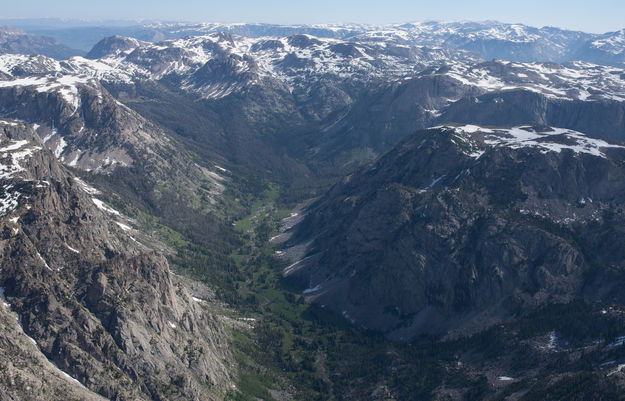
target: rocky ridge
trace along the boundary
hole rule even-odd
[[[45,148],[30,125],[3,120],[1,124],[2,188],[0,223],[2,233],[0,279],[4,302],[2,316],[7,319],[9,309],[18,316],[20,326],[37,347],[23,348],[11,334],[20,330],[8,325],[1,334],[3,345],[20,349],[21,358],[43,361],[41,353],[58,368],[82,384],[73,383],[73,393],[86,394],[81,385],[109,399],[147,399],[179,397],[209,399],[220,399],[229,388],[232,364],[222,319],[211,311],[211,293],[193,294],[171,273],[164,257],[140,241],[142,236],[127,225],[128,219],[96,197],[98,192],[66,171]],[[60,374],[45,363],[35,363],[25,370],[18,360],[3,361],[3,373],[14,378],[2,382],[7,394],[14,394],[20,389],[36,400],[41,381],[32,377],[33,373],[55,386],[61,396],[67,383],[57,379]]]

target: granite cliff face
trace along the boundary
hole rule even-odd
[[[165,257],[142,243],[142,234],[130,228],[128,219],[99,199],[97,191],[69,173],[45,147],[30,125],[4,120],[0,123],[1,184],[2,188],[0,219],[0,284],[4,299],[2,318],[17,314],[20,330],[16,324],[5,326],[0,336],[3,346],[13,350],[9,360],[3,360],[2,374],[8,379],[0,384],[6,394],[21,394],[30,399],[42,399],[41,383],[52,385],[56,392],[46,392],[46,399],[62,399],[69,382],[72,393],[86,397],[86,388],[109,399],[168,399],[179,397],[190,399],[219,399],[230,385],[229,372],[231,361],[224,327],[221,318],[210,311],[210,292],[192,294],[185,284],[171,274]],[[40,361],[26,368],[22,364],[28,359]],[[26,335],[31,336],[33,344],[24,347]],[[64,380],[63,372],[79,382]]]
[[[618,287],[623,281],[623,201],[625,192],[624,147],[607,143],[570,130],[533,127],[498,129],[468,125],[433,128],[412,135],[372,165],[349,176],[311,207],[304,221],[297,227],[291,245],[298,243],[308,244],[306,257],[285,268],[285,275],[301,283],[310,299],[342,315],[356,325],[383,332],[390,337],[408,339],[420,334],[456,334],[477,331],[546,303],[564,303],[581,298],[593,300],[622,299]]]

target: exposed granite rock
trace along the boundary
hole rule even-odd
[[[94,392],[115,400],[140,399],[220,399],[230,385],[229,373],[232,361],[227,345],[227,335],[219,317],[210,311],[210,304],[194,300],[184,284],[175,284],[165,258],[133,238],[112,210],[87,192],[83,183],[72,177],[45,148],[32,129],[23,123],[3,122],[0,126],[0,146],[5,152],[1,162],[6,167],[16,167],[2,176],[3,199],[16,198],[0,215],[0,284],[12,311],[18,314],[25,333],[36,340],[38,348],[48,359]]]
[[[26,335],[18,324],[18,316],[10,311],[10,304],[4,303],[0,307],[0,351],[2,356],[0,360],[0,399],[10,401],[31,400],[36,401],[59,400],[69,400],[102,401],[106,399],[88,390],[70,376],[60,370],[42,354],[34,340]]]

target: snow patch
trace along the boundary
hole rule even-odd
[[[608,347],[616,347],[623,346],[625,343],[625,336],[620,336],[615,339],[615,341],[609,344]]]
[[[56,158],[60,158],[59,157],[67,145],[67,144],[62,136],[61,138],[60,136],[57,146],[54,151],[54,154]]]
[[[424,193],[426,192],[433,187],[442,179],[446,176],[444,175],[434,179],[433,180],[428,186],[424,188],[419,190],[419,193]]]
[[[120,213],[107,205],[102,201],[96,198],[92,198],[93,203],[95,204],[97,208],[107,213],[115,215],[120,216]]]
[[[89,185],[77,177],[74,177],[74,180],[79,184],[82,189],[90,195],[95,195],[100,194],[100,191]]]
[[[475,125],[473,125],[469,124],[458,128],[460,128],[463,132],[469,133],[469,134],[477,132],[492,133],[495,131]]]
[[[26,87],[34,87],[36,91],[40,93],[53,92],[58,93],[67,103],[71,105],[74,111],[78,109],[80,104],[79,85],[88,85],[92,78],[84,76],[68,75],[50,75],[48,76],[33,76],[4,81],[0,81],[0,87],[11,87],[15,86]]]
[[[322,289],[321,283],[313,288],[308,288],[303,291],[303,294],[310,294],[318,291]]]
[[[48,264],[45,260],[38,251],[37,254],[38,258],[42,261],[44,265],[48,270],[52,271],[52,270]]]
[[[547,347],[552,350],[556,348],[558,339],[555,330],[552,330],[549,335],[549,341]]]
[[[193,295],[192,300],[199,303],[206,303],[206,301],[200,298],[198,298],[194,296]]]
[[[597,65],[578,61],[560,65],[549,63],[532,62],[520,63],[497,60],[492,62],[474,65],[466,62],[458,62],[451,64],[449,69],[437,74],[446,75],[465,85],[476,87],[487,93],[491,93],[521,89],[541,94],[549,98],[588,101],[598,99],[625,101],[625,81],[622,77],[625,70],[616,70],[612,67]],[[500,102],[504,99],[498,98],[494,102]],[[479,99],[475,99],[476,103],[480,103]]]
[[[0,148],[0,179],[8,179],[12,177],[16,174],[26,170],[21,166],[21,162],[30,157],[36,151],[40,150],[40,147],[35,147],[25,148],[29,141],[21,140],[19,141],[12,141],[10,145]],[[0,212],[4,211],[5,214],[8,209],[7,202],[9,202],[7,198],[12,196],[6,192],[10,189],[10,186],[5,186],[5,197],[4,206],[0,205]]]
[[[543,153],[552,152],[560,153],[564,150],[570,150],[576,153],[583,153],[605,158],[607,156],[600,150],[608,148],[618,148],[625,149],[625,146],[612,144],[600,139],[589,137],[582,133],[573,130],[561,128],[549,128],[542,130],[529,126],[524,126],[502,129],[494,129],[484,128],[473,125],[467,125],[463,126],[440,126],[434,128],[446,128],[453,129],[460,133],[465,134],[484,133],[484,144],[493,147],[503,146],[518,149],[526,147],[539,148]],[[475,152],[476,155],[480,152]]]
[[[1,148],[0,147],[0,152],[8,152],[20,149],[29,143],[28,142],[27,140],[19,140],[17,141],[16,141],[12,144],[8,146]]]
[[[10,302],[9,304],[5,296],[5,291],[3,287],[0,287],[0,300],[1,300],[4,307],[10,308]]]
[[[622,369],[625,368],[625,364],[620,364],[616,369],[607,374],[607,376],[610,376],[615,374],[621,372]]]
[[[22,194],[17,191],[11,191],[14,185],[5,185],[3,188],[4,196],[0,196],[0,217],[6,215],[14,210],[18,207],[19,203],[19,199]]]
[[[127,231],[131,231],[132,229],[131,227],[127,225],[120,222],[115,222],[122,230]]]
[[[346,310],[344,310],[343,312],[342,310],[342,315],[345,319],[349,320],[352,324],[355,324],[355,319],[354,319],[350,316]]]
[[[80,251],[70,246],[66,243],[65,244],[66,248],[75,253],[78,254],[80,253]]]
[[[284,274],[287,275],[297,266],[301,263],[315,255],[310,255],[312,256],[309,256],[299,260],[288,266],[283,270]]]
[[[52,361],[48,359],[48,360],[54,367],[57,370],[67,379],[75,383],[84,388],[86,388],[80,381],[74,378],[70,375],[61,369]]]

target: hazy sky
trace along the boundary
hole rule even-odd
[[[314,0],[298,1],[276,0],[267,1],[237,0],[204,1],[198,0],[177,1],[151,0],[20,0],[16,1],[4,1],[0,11],[0,18],[18,17],[23,18],[39,18],[43,17],[98,20],[113,19],[145,19],[226,22],[259,22],[289,24],[306,23],[332,23],[349,22],[378,24],[428,20],[498,20],[504,22],[519,22],[534,26],[554,26],[591,32],[606,32],[625,28],[625,0],[490,0],[474,1],[452,0],[430,0],[426,1],[412,0]]]

